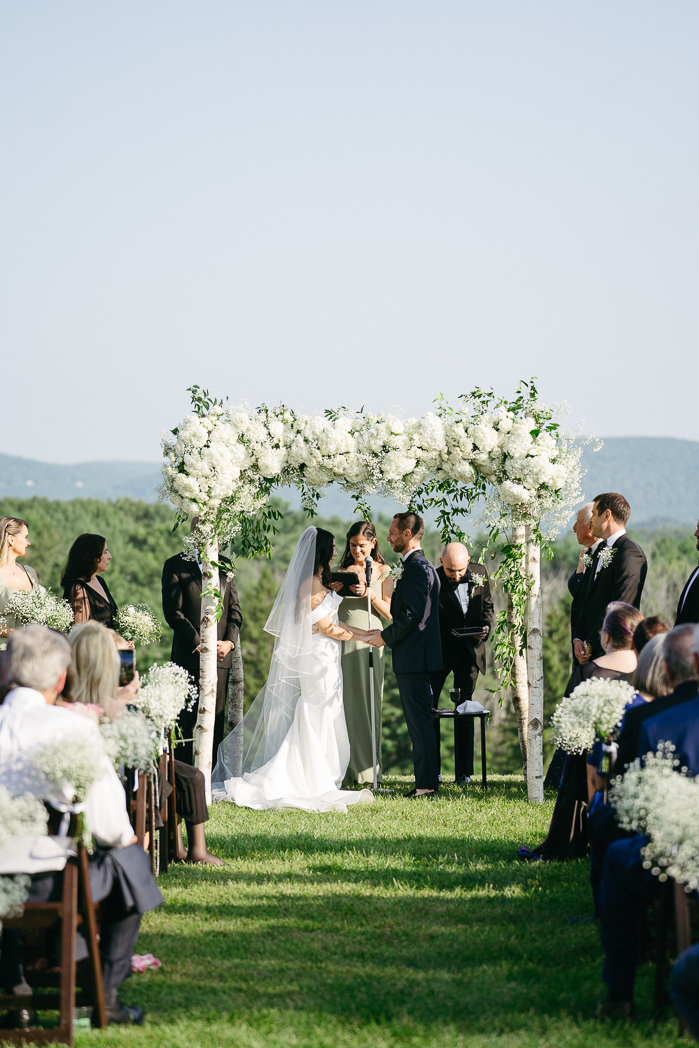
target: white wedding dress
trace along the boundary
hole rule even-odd
[[[227,800],[253,809],[296,808],[316,812],[335,811],[346,812],[348,804],[373,802],[372,792],[340,790],[350,758],[350,746],[344,711],[340,642],[313,630],[314,624],[327,615],[336,626],[341,598],[331,590],[315,610],[310,610],[309,543],[316,528],[308,528],[300,541],[297,553],[307,535],[304,565],[291,563],[286,581],[292,579],[285,594],[283,586],[266,628],[277,635],[269,680],[246,716],[243,732],[247,745],[242,747],[243,738],[234,731],[220,746],[218,763],[213,775],[212,795],[215,800]],[[237,742],[240,754],[246,748],[242,775],[226,777],[234,763],[231,754]],[[296,601],[292,614],[288,605],[290,594]]]

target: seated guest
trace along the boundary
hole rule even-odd
[[[691,573],[681,593],[678,603],[675,625],[677,626],[686,623],[699,623],[699,567],[696,567]],[[697,550],[699,550],[699,522],[694,536],[697,541]]]
[[[621,680],[631,683],[637,666],[637,658],[633,646],[634,630],[642,620],[641,612],[631,605],[615,601],[608,606],[602,629],[601,642],[605,655],[581,667],[582,681],[592,678],[614,680]],[[590,801],[595,791],[604,789],[604,782],[600,777],[598,770],[602,759],[602,742],[598,741],[589,753],[587,761],[588,798]]]
[[[652,637],[669,632],[670,626],[663,617],[659,615],[655,615],[643,619],[638,625],[634,631],[633,640],[633,647],[638,656],[645,646]]]
[[[6,605],[15,592],[31,593],[39,583],[34,569],[27,565],[17,563],[17,558],[25,556],[30,545],[27,522],[21,518],[3,517],[0,521],[0,615],[4,615]],[[0,625],[0,637],[7,637],[17,625],[16,620],[8,615],[8,625]]]
[[[654,699],[652,704],[641,704],[628,711],[624,718],[618,742],[618,751],[612,777],[623,773],[625,769],[638,755],[641,729],[644,721],[664,711],[694,698],[697,694],[698,686],[695,674],[692,650],[694,631],[694,625],[684,624],[663,635],[663,655],[669,688],[669,692]]]
[[[658,897],[660,883],[650,870],[644,869],[642,851],[647,839],[644,835],[636,835],[627,839],[614,841],[608,848],[601,882],[600,903],[602,940],[605,954],[603,978],[608,988],[608,997],[600,1009],[601,1014],[614,1018],[626,1018],[634,1015],[633,992],[638,956],[639,931],[645,908]],[[693,696],[686,698],[658,715],[648,717],[640,724],[638,757],[656,748],[659,739],[672,743],[691,774],[699,774],[699,701],[696,678],[699,674],[699,629],[685,624],[672,630],[664,639],[669,683],[693,685]],[[671,652],[674,667],[680,664],[686,665],[691,655],[693,678],[678,681],[668,656]],[[668,696],[654,701],[649,710],[650,714]],[[648,707],[636,707],[645,711]]]
[[[131,972],[131,959],[139,932],[141,915],[163,902],[151,872],[149,858],[136,843],[127,813],[124,789],[103,749],[98,729],[88,718],[75,716],[55,707],[56,699],[63,689],[71,657],[71,646],[64,637],[42,626],[34,625],[14,631],[8,643],[8,676],[15,685],[0,707],[0,783],[16,796],[30,793],[45,800],[31,771],[31,752],[38,746],[61,743],[62,739],[79,734],[102,755],[100,774],[87,793],[82,817],[97,846],[89,868],[93,899],[102,902],[100,945],[108,1020],[112,1023],[142,1023],[143,1010],[122,1004],[116,991]],[[0,969],[6,987],[25,986],[17,936],[4,933],[0,950]],[[61,898],[63,860],[53,872],[33,874],[29,901],[52,901]],[[19,1025],[30,1025],[29,1015],[22,1011]],[[31,868],[16,871],[34,873]]]
[[[440,695],[448,676],[453,672],[453,687],[460,692],[459,703],[472,699],[479,674],[485,673],[486,665],[485,645],[494,623],[494,608],[487,571],[484,567],[472,563],[466,545],[453,541],[444,547],[437,573],[439,580],[439,621],[443,660],[443,668],[430,674],[433,709],[439,708]],[[463,761],[460,770],[460,782],[469,783],[474,771],[474,719],[470,717],[456,720],[456,740],[459,753]],[[434,724],[439,760],[440,724],[436,718]],[[477,631],[465,637],[458,634],[465,629]]]
[[[695,1040],[699,1040],[699,943],[695,943],[683,952],[677,959],[672,969],[671,990],[671,998],[673,1005],[686,1022],[691,1034]]]
[[[106,539],[98,535],[86,533],[79,536],[72,545],[61,578],[64,598],[72,605],[75,625],[91,620],[95,620],[109,627],[114,627],[114,617],[118,609],[116,603],[110,593],[105,580],[97,577],[107,571],[112,558],[107,547]]]

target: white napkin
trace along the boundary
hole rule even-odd
[[[466,700],[456,707],[457,712],[462,714],[467,713],[476,713],[487,712],[482,704],[475,700]]]

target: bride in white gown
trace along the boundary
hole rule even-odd
[[[333,535],[311,526],[301,535],[265,629],[276,636],[268,680],[241,722],[219,747],[218,760],[212,776],[212,797],[257,809],[293,807],[311,811],[345,811],[348,804],[373,802],[372,792],[339,790],[349,762],[350,746],[344,713],[341,662],[341,641],[363,638],[365,631],[339,624],[338,609],[342,600],[330,587],[330,563],[335,555]]]

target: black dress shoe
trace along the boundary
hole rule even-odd
[[[144,1021],[144,1013],[143,1009],[137,1006],[126,1006],[119,998],[116,989],[105,989],[105,997],[106,1013],[108,1024],[129,1025],[141,1025]]]
[[[2,1021],[5,1029],[11,1029],[28,1030],[37,1027],[38,1023],[38,1019],[37,1012],[32,1009],[25,1008],[8,1011]]]
[[[615,1021],[634,1021],[636,1013],[634,1003],[630,1001],[613,1001],[608,998],[598,1006],[595,1014],[597,1018],[606,1018]]]

